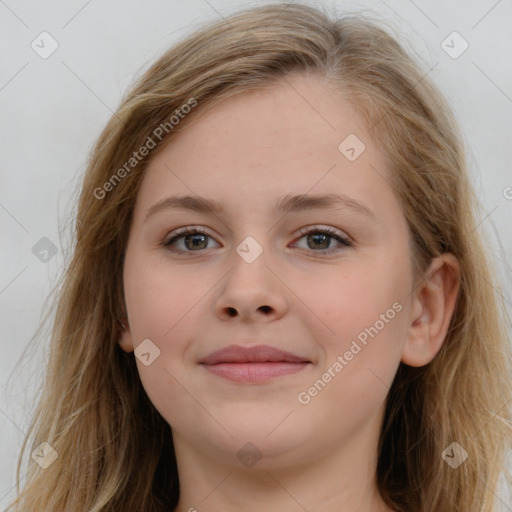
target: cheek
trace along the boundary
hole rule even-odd
[[[359,331],[371,326],[397,302],[402,304],[407,293],[407,272],[396,271],[404,266],[385,267],[377,261],[366,263],[362,260],[349,262],[340,272],[332,272],[323,279],[324,285],[319,289],[317,279],[312,279],[307,286],[310,291],[315,286],[318,291],[314,294],[308,294],[312,310],[317,311],[331,331],[331,337],[334,341],[357,335]],[[394,316],[392,310],[390,315]]]
[[[127,261],[125,277],[125,294],[132,327],[137,339],[154,338],[161,343],[170,338],[176,338],[175,333],[190,321],[201,301],[213,284],[209,285],[207,277],[192,276],[185,271],[181,272],[171,271],[169,265],[156,259],[152,262],[138,262],[136,258],[131,261]]]
[[[407,260],[397,254],[391,257],[388,255],[374,259],[370,265],[363,259],[350,261],[339,275],[328,280],[323,294],[316,294],[316,308],[321,313],[324,324],[329,327],[329,336],[316,338],[323,351],[323,356],[320,362],[319,373],[329,380],[329,386],[338,399],[347,400],[356,408],[358,400],[374,400],[375,386],[385,389],[391,383],[399,363],[407,331],[407,300],[409,281],[407,270]]]
[[[156,261],[149,263],[126,258],[125,295],[130,321],[130,325],[135,347],[148,338],[158,347],[159,354],[148,366],[136,357],[137,367],[142,384],[151,402],[170,425],[193,422],[198,413],[187,392],[187,369],[183,362],[183,357],[193,325],[198,320],[195,316],[208,287],[204,280],[185,277],[185,273],[169,272],[169,267]]]
[[[300,390],[301,394],[297,399],[303,409],[304,421],[308,418],[323,417],[325,422],[339,428],[344,435],[350,435],[362,428],[369,417],[375,414],[384,403],[400,362],[401,353],[407,330],[406,307],[399,299],[398,294],[385,294],[371,286],[363,288],[359,280],[353,288],[362,294],[336,294],[338,304],[326,303],[326,321],[336,334],[330,338],[331,342],[327,343],[323,340],[318,340],[323,349],[323,356],[316,375]]]

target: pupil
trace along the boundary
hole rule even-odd
[[[310,240],[315,240],[315,243],[319,241],[321,242],[323,241],[323,243],[321,243],[321,246],[317,245],[316,244],[316,248],[320,248],[325,249],[323,248],[328,248],[329,244],[329,239],[328,241],[329,236],[324,234],[315,234],[311,235],[308,235],[308,246]]]
[[[204,248],[207,246],[207,242],[204,246],[204,247],[200,247],[201,245],[203,242],[203,245],[206,239],[206,236],[201,234],[195,234],[193,235],[187,235],[185,238],[185,244],[188,249],[195,248]],[[192,247],[190,247],[188,243],[191,239],[192,241]]]

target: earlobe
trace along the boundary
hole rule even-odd
[[[446,337],[455,308],[460,285],[460,266],[454,255],[446,253],[432,260],[431,264],[421,284],[416,288],[413,298],[408,335],[402,353],[402,362],[410,366],[420,367],[428,364],[440,350]]]
[[[122,324],[122,328],[118,343],[123,350],[128,353],[134,351],[133,339],[131,333],[130,329]]]

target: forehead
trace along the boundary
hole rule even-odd
[[[350,102],[321,79],[311,75],[293,75],[260,90],[239,93],[222,101],[210,108],[201,109],[201,104],[169,142],[150,162],[146,170],[137,201],[136,215],[144,216],[152,205],[171,193],[194,195],[213,198],[235,211],[250,205],[260,211],[272,209],[277,199],[287,194],[311,194],[341,193],[384,208],[397,206],[395,197],[389,183],[383,157],[370,137],[362,118]]]

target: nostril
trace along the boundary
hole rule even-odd
[[[261,306],[259,309],[266,313],[270,312],[271,311],[271,307],[269,306]]]
[[[235,314],[237,314],[236,309],[232,308],[233,307],[228,307],[227,310],[228,315],[232,317],[237,315]]]

